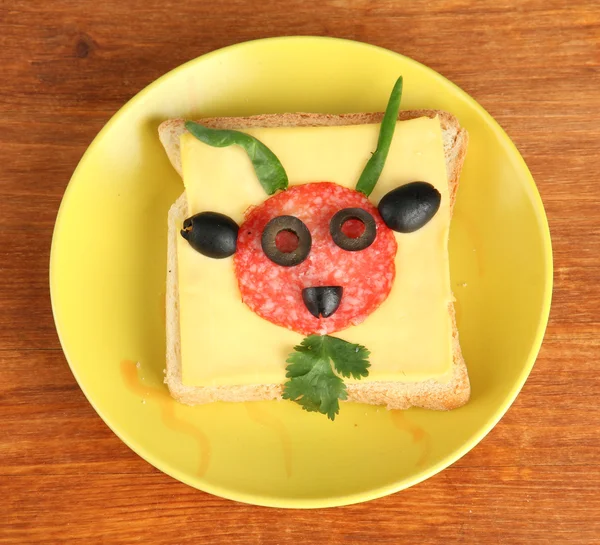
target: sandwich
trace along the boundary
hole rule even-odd
[[[451,113],[433,110],[399,111],[402,83],[398,78],[384,113],[321,114],[297,113],[163,121],[158,134],[171,163],[182,178],[185,190],[168,212],[166,323],[167,351],[166,383],[174,399],[192,405],[219,401],[234,402],[282,399],[294,401],[307,411],[325,414],[333,421],[343,401],[382,405],[392,410],[415,406],[443,411],[460,407],[469,400],[469,380],[458,337],[449,272],[448,233],[469,136]]]

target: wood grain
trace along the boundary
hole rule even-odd
[[[600,122],[600,3],[596,1],[528,0],[439,1],[339,0],[194,2],[107,0],[103,2],[0,0],[0,483],[0,543],[56,543],[60,542],[235,543],[600,543],[600,372]],[[101,127],[122,104],[156,78],[185,61],[219,47],[254,38],[288,34],[327,35],[366,41],[406,54],[441,72],[473,96],[502,124],[522,152],[539,186],[552,230],[556,274],[553,307],[544,345],[528,383],[507,415],[479,446],[446,471],[411,489],[367,504],[320,511],[286,511],[241,505],[196,491],[162,474],[132,453],[101,421],[81,393],[66,364],[52,322],[47,281],[49,249],[54,219],[67,182],[84,150]]]

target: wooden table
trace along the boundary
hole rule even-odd
[[[555,0],[511,1],[507,0],[420,2],[318,0],[243,2],[174,2],[167,0],[40,1],[0,0],[0,542],[276,543],[600,543],[600,155],[600,2]],[[441,72],[478,100],[503,126],[524,155],[542,194],[552,231],[556,274],[552,313],[543,348],[528,383],[507,415],[480,445],[447,470],[412,489],[362,505],[318,511],[286,511],[242,505],[194,490],[164,475],[134,454],[108,429],[83,396],[66,363],[53,325],[48,292],[48,260],[53,224],[64,189],[83,152],[106,121],[127,100],[160,75],[194,57],[223,46],[255,38],[288,34],[337,36],[373,43],[408,55]]]

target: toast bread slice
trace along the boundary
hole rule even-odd
[[[168,215],[168,240],[166,298],[166,356],[167,364],[165,381],[173,397],[180,402],[191,405],[220,401],[236,402],[281,399],[283,384],[264,384],[202,387],[184,385],[182,381],[179,311],[177,241],[179,227],[189,214],[185,191],[172,206]],[[466,365],[460,348],[454,306],[451,302],[447,307],[452,323],[452,343],[453,355],[452,374],[449,382],[440,382],[433,379],[419,382],[377,381],[351,384],[347,385],[348,401],[385,406],[389,409],[406,409],[412,406],[438,410],[449,410],[463,405],[469,400],[470,386]],[[285,114],[270,114],[247,117],[208,118],[200,120],[202,124],[211,128],[232,129],[242,129],[254,127],[309,126],[335,126],[380,123],[384,113],[359,113],[338,115],[306,113],[289,113]],[[457,119],[449,113],[435,110],[400,111],[399,120],[438,116],[442,129],[449,188],[450,210],[452,214],[458,188],[459,178],[468,145],[468,133],[459,124]],[[182,175],[180,148],[180,137],[185,131],[183,118],[164,121],[159,127],[159,137],[174,168]]]

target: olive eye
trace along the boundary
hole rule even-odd
[[[190,246],[200,253],[211,258],[220,259],[229,257],[235,253],[236,249],[238,230],[238,226],[233,219],[223,214],[208,211],[199,213],[185,220],[181,232],[181,236],[189,242]]]
[[[341,248],[348,251],[360,251],[370,246],[374,241],[376,237],[376,224],[372,214],[361,208],[346,208],[336,213],[332,218],[330,222],[330,233],[335,244]]]
[[[263,231],[261,239],[262,248],[265,254],[270,260],[279,265],[289,267],[297,265],[303,262],[309,254],[312,243],[312,238],[310,232],[304,223],[299,219],[293,216],[284,215],[274,218],[268,222]]]

